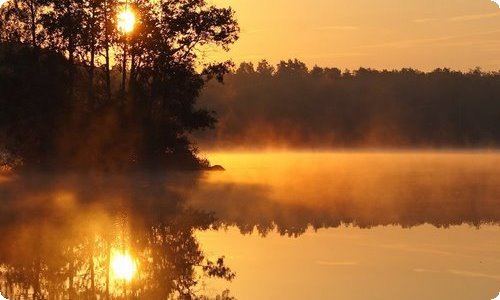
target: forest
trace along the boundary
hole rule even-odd
[[[388,70],[375,70],[362,67],[355,71],[316,67],[309,69],[301,60],[283,60],[275,66],[264,60],[255,65],[245,62],[225,77],[223,84],[211,83],[204,89],[199,103],[218,113],[219,122],[216,130],[196,135],[197,141],[206,148],[299,148],[303,149],[320,148],[438,148],[497,148],[500,144],[500,72],[484,72],[479,69],[463,72],[442,68],[427,73],[414,69]]]
[[[1,164],[26,169],[118,170],[144,168],[166,168],[199,169],[208,167],[209,163],[197,157],[197,149],[186,136],[189,132],[214,126],[216,120],[212,112],[194,107],[198,96],[205,83],[213,78],[220,79],[230,66],[230,62],[209,62],[200,56],[200,48],[210,46],[227,50],[238,38],[239,28],[232,9],[215,7],[202,0],[170,0],[154,1],[140,0],[124,3],[114,0],[11,0],[0,7],[0,142]],[[130,24],[120,24],[124,11]]]

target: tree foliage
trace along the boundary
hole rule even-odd
[[[446,69],[437,69],[431,72],[423,72],[412,69],[390,70],[377,70],[362,68],[354,71],[316,67],[309,69],[299,60],[287,60],[273,67],[266,61],[260,62],[256,69],[252,63],[242,63],[235,72],[226,76],[224,85],[210,84],[204,91],[202,98],[204,104],[218,112],[219,126],[215,132],[199,137],[199,141],[207,146],[224,147],[254,147],[283,146],[303,148],[360,147],[452,148],[500,147],[500,72],[483,72],[479,69],[463,72]]]
[[[201,161],[195,157],[196,150],[186,137],[187,133],[213,126],[216,120],[212,112],[197,108],[195,104],[202,88],[209,79],[222,76],[231,66],[230,62],[210,64],[199,55],[201,47],[214,46],[226,49],[237,40],[239,28],[231,8],[220,8],[209,5],[203,0],[172,0],[150,1],[144,0],[128,1],[137,18],[137,23],[133,31],[127,34],[117,30],[116,22],[117,14],[125,7],[115,0],[15,0],[0,8],[1,22],[0,55],[3,59],[0,68],[0,79],[3,84],[1,104],[5,109],[0,135],[7,137],[3,147],[16,156],[22,157],[26,165],[104,168],[177,165],[189,168],[199,168]],[[38,127],[28,131],[14,124],[39,117],[41,123],[50,124],[51,131]],[[16,91],[20,87],[7,80],[13,76],[30,84],[23,84],[23,91]],[[37,150],[37,139],[51,145],[50,152]],[[22,69],[23,63],[13,65],[12,60],[30,61],[29,70]],[[47,77],[46,66],[49,62],[58,73]],[[59,115],[52,111],[61,109],[65,111]],[[19,103],[26,103],[28,109],[22,107]],[[52,84],[58,87],[48,89]]]

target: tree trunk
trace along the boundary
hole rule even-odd
[[[106,94],[108,103],[111,102],[111,87],[110,68],[110,56],[109,45],[106,45],[105,53],[106,51],[105,58],[106,62],[105,63],[105,70],[106,90]]]
[[[105,73],[106,89],[106,93],[108,105],[111,101],[111,92],[110,59],[110,33],[109,14],[108,15],[110,6],[109,1],[106,1],[106,6],[104,10],[105,30],[105,46],[104,44],[105,52]]]
[[[69,87],[70,85],[69,95],[70,99],[72,99],[74,95],[74,83],[75,71],[74,56],[75,52],[73,38],[70,37],[69,42],[68,50],[69,54],[69,78],[70,82]]]
[[[93,111],[95,108],[95,103],[94,82],[95,62],[95,49],[93,45],[92,47],[91,54],[91,58],[89,74],[89,108],[88,106],[89,111]]]
[[[121,105],[123,106],[125,101],[126,91],[127,69],[126,71],[127,66],[128,44],[128,40],[126,36],[125,39],[123,50],[122,69],[122,84],[121,89],[122,87],[121,94]]]
[[[89,79],[89,96],[88,109],[91,113],[95,108],[94,82],[95,62],[95,51],[96,53],[95,44],[95,27],[94,29],[95,21],[95,15],[96,11],[95,4],[94,2],[92,5],[92,14],[90,24],[90,44],[91,42],[90,49],[90,54]]]
[[[36,14],[37,14],[35,1],[33,0],[31,0],[29,3],[30,15],[30,27],[32,44],[33,48],[37,48],[36,33]]]

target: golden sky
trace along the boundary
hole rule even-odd
[[[231,58],[237,63],[244,61],[256,61],[266,58],[275,63],[284,58],[298,58],[311,66],[315,65],[355,69],[361,66],[375,68],[392,68],[412,67],[424,70],[431,70],[437,67],[449,67],[454,69],[467,70],[478,66],[486,70],[500,70],[500,7],[490,0],[317,0],[302,1],[286,0],[211,0],[219,6],[231,6],[236,10],[242,31],[240,40],[234,45],[229,53],[219,54],[207,54],[221,58]]]

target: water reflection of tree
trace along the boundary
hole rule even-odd
[[[0,186],[0,233],[2,245],[0,249],[0,291],[10,299],[209,299],[201,295],[200,284],[206,276],[232,280],[235,275],[224,263],[223,257],[211,262],[206,258],[195,236],[195,231],[217,226],[214,215],[186,208],[180,195],[171,189],[166,176],[151,176],[134,174],[129,176],[84,179],[74,176],[46,178],[42,176],[31,176],[27,179],[19,179]],[[128,284],[114,278],[109,264],[114,251],[128,251],[139,265],[137,274]],[[196,179],[188,175],[176,181],[175,186],[194,184]],[[227,292],[222,296],[230,299]]]
[[[366,178],[350,179],[351,185],[343,190],[337,186],[321,196],[306,193],[314,189],[295,190],[293,194],[280,194],[278,189],[273,190],[274,186],[262,184],[228,183],[213,183],[202,185],[190,195],[188,201],[191,206],[203,210],[210,210],[216,212],[217,216],[224,225],[237,227],[243,235],[256,232],[264,236],[273,231],[286,236],[300,236],[309,229],[338,228],[344,226],[353,226],[366,229],[381,226],[396,226],[404,228],[410,228],[426,224],[441,228],[463,225],[478,227],[485,225],[500,225],[500,207],[497,200],[500,188],[496,181],[488,178],[496,178],[496,172],[489,177],[484,174],[474,174],[474,178],[461,174],[454,179],[449,174],[444,180],[435,178],[426,185],[422,181],[408,180],[402,184],[386,183],[383,190],[366,189],[359,193],[351,193],[350,187],[357,187],[360,191],[363,183],[371,183]],[[381,177],[381,185],[386,177]]]

